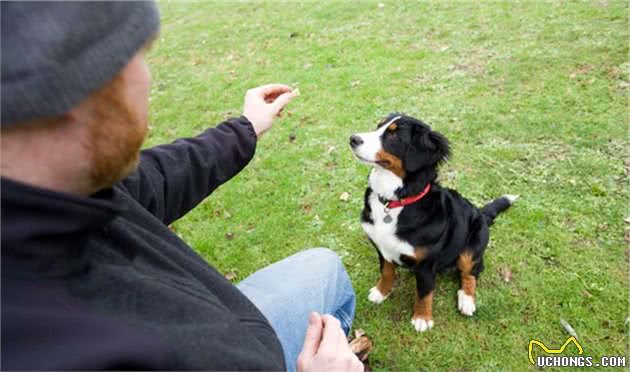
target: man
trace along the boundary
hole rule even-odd
[[[115,2],[1,3],[2,106],[1,121],[2,254],[2,369],[17,370],[117,369],[242,370],[363,370],[362,365],[350,351],[346,339],[354,313],[354,292],[339,257],[327,249],[310,249],[267,267],[234,286],[168,229],[168,225],[188,212],[220,185],[238,173],[253,157],[257,140],[297,93],[285,85],[268,85],[247,91],[242,117],[230,119],[198,136],[139,152],[148,127],[147,117],[150,76],[143,54],[158,30],[159,16],[154,3]]]

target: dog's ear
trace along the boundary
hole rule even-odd
[[[416,132],[411,143],[408,148],[404,160],[404,167],[407,172],[414,172],[422,168],[429,166],[436,166],[440,163],[446,161],[450,155],[450,147],[447,138],[438,132],[430,131],[429,132],[421,133]]]
[[[435,131],[431,131],[428,135],[429,139],[429,143],[433,146],[433,161],[439,164],[447,161],[450,155],[450,146],[448,140],[445,136],[440,133]]]

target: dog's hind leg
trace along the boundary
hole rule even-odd
[[[472,316],[476,309],[475,300],[475,292],[477,279],[479,274],[482,270],[483,265],[481,259],[475,262],[473,254],[469,249],[460,254],[457,260],[457,267],[460,273],[461,283],[461,288],[458,292],[458,309],[463,315]]]

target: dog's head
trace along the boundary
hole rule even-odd
[[[355,134],[350,137],[350,145],[355,156],[361,161],[370,165],[387,169],[403,179],[407,173],[413,173],[425,168],[435,169],[441,162],[446,161],[450,153],[450,148],[447,139],[440,133],[432,130],[430,126],[417,119],[401,114],[391,114],[379,123],[375,131]]]

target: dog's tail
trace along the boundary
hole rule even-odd
[[[500,197],[485,205],[481,210],[481,211],[486,218],[488,225],[492,225],[497,215],[509,208],[519,197],[518,195],[513,195],[507,194]]]

